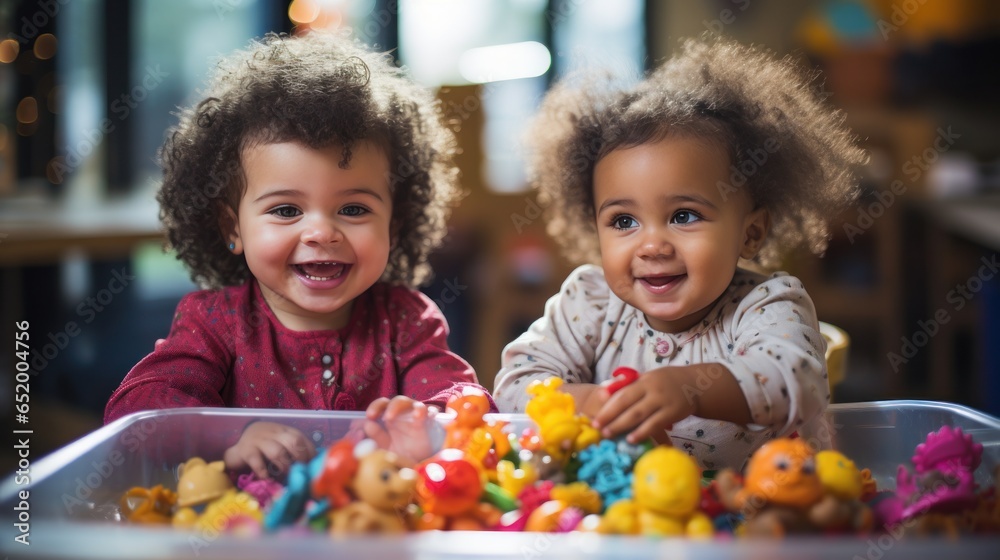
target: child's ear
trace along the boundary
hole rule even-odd
[[[232,208],[224,204],[220,214],[220,231],[227,244],[227,249],[232,253],[237,255],[241,254],[243,250],[238,219]]]
[[[748,215],[745,222],[743,245],[741,250],[740,257],[744,259],[751,259],[755,257],[763,245],[768,233],[770,225],[770,219],[769,214],[766,208],[757,208]]]

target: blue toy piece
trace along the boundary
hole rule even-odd
[[[628,451],[635,452],[634,448],[624,447],[626,454],[619,451],[619,443],[614,440],[603,440],[598,443],[590,446],[579,452],[578,457],[582,465],[577,472],[577,480],[585,482],[594,490],[600,494],[605,508],[618,501],[632,497],[632,476],[631,472],[636,459]]]
[[[274,501],[264,517],[264,526],[266,530],[272,531],[282,526],[294,524],[303,514],[306,502],[309,496],[309,478],[307,465],[303,463],[295,463],[290,467],[285,490]]]

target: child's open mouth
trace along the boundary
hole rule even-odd
[[[336,279],[340,277],[349,266],[343,263],[327,262],[316,262],[314,263],[305,263],[292,266],[304,277],[313,281],[327,281]]]
[[[637,279],[645,288],[654,293],[663,293],[667,291],[677,284],[687,275],[664,275],[662,276],[652,276],[642,277]]]

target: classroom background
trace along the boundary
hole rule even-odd
[[[834,389],[834,402],[914,398],[955,402],[1000,415],[1000,103],[996,53],[1000,52],[1000,4],[985,0],[530,0],[31,0],[0,2],[0,339],[6,349],[0,359],[0,403],[5,425],[14,425],[15,324],[28,320],[32,347],[30,395],[34,455],[53,450],[100,426],[104,403],[129,369],[167,333],[179,297],[196,288],[173,255],[164,252],[154,196],[160,179],[155,156],[178,107],[194,101],[214,58],[270,31],[297,33],[343,29],[393,56],[417,80],[435,91],[463,149],[460,160],[466,197],[451,219],[449,240],[434,256],[435,281],[423,289],[441,307],[451,325],[451,347],[473,364],[486,388],[491,388],[503,346],[532,323],[571,268],[545,234],[540,205],[524,180],[520,134],[548,86],[574,69],[608,68],[628,84],[679,48],[681,39],[717,33],[789,56],[824,73],[823,89],[872,155],[861,174],[863,195],[855,206],[833,219],[831,244],[823,257],[790,255],[782,268],[803,279],[816,304],[820,319],[844,329],[851,338],[846,376]]]

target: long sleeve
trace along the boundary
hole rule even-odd
[[[444,410],[450,396],[460,396],[464,388],[470,387],[479,389],[488,395],[488,391],[478,384],[477,377],[471,365],[449,349],[447,341],[448,325],[443,315],[435,303],[421,293],[403,288],[393,288],[392,299],[398,311],[394,341],[399,394],[407,396]],[[496,412],[497,406],[490,398],[491,411]]]
[[[203,406],[225,406],[223,392],[231,366],[232,355],[218,335],[218,325],[209,326],[205,321],[205,310],[217,304],[222,293],[202,291],[186,295],[179,303],[168,337],[131,369],[119,387],[112,395],[106,407],[104,419],[106,423],[131,413],[143,410]]]
[[[820,414],[827,406],[830,396],[825,360],[825,342],[820,333],[814,305],[798,279],[781,273],[776,273],[749,291],[740,303],[731,319],[734,338],[734,349],[726,361],[727,366],[739,382],[748,402],[754,423],[761,429],[766,428],[778,434],[787,434]]]
[[[534,322],[526,332],[505,347],[502,356],[501,368],[496,377],[494,396],[502,412],[523,412],[529,399],[525,390],[531,381],[553,376],[560,377],[571,383],[594,383],[594,365],[598,345],[601,341],[601,324],[607,315],[609,289],[603,279],[603,272],[598,267],[587,265],[579,268],[569,275],[558,293],[547,301],[543,317]]]

